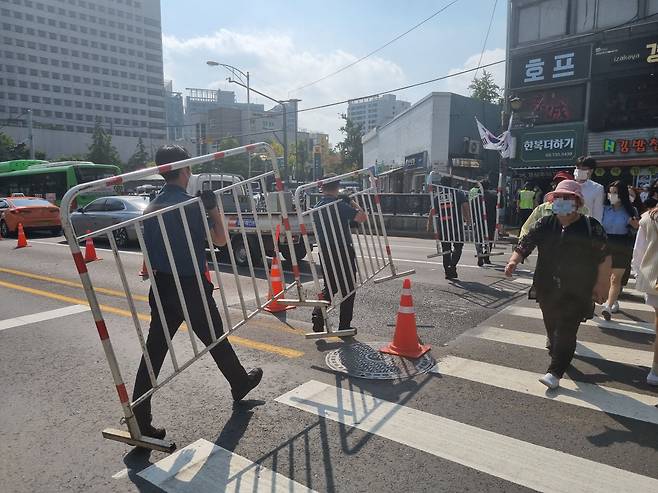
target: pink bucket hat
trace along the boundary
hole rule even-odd
[[[558,184],[554,192],[549,192],[546,196],[546,200],[552,202],[555,194],[569,194],[574,196],[584,203],[584,199],[581,186],[577,181],[573,180],[563,180]]]

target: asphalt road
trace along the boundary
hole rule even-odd
[[[220,491],[233,488],[242,491],[302,491],[304,487],[318,491],[658,491],[658,394],[644,383],[652,343],[651,313],[632,295],[622,300],[622,311],[610,325],[596,319],[581,327],[579,353],[560,391],[547,393],[536,380],[548,364],[535,303],[524,299],[530,274],[524,271],[514,281],[502,277],[503,256],[495,258],[493,267],[477,268],[473,250],[466,248],[456,283],[445,281],[439,261],[426,258],[435,249],[433,241],[402,238],[390,239],[398,270],[415,269],[412,287],[420,336],[439,363],[432,372],[408,379],[382,381],[351,378],[327,368],[325,355],[349,343],[391,340],[402,280],[366,285],[357,295],[354,324],[360,331],[354,341],[309,341],[302,336],[309,328],[309,309],[298,308],[277,316],[259,315],[238,330],[232,340],[244,366],[262,366],[266,377],[245,403],[233,406],[227,384],[206,356],[171,381],[154,397],[154,414],[180,449],[172,455],[142,451],[102,438],[101,429],[120,426],[121,410],[101,346],[67,246],[58,238],[31,238],[29,249],[14,250],[15,239],[0,241],[0,387],[4,400],[0,413],[0,490],[11,492],[54,491]],[[111,252],[98,248],[102,260],[88,264],[129,393],[140,353],[135,330]],[[145,300],[149,284],[137,278],[142,259],[137,252],[121,253],[142,326],[148,325],[148,307]],[[239,316],[240,299],[233,274],[223,267],[220,277],[231,315]],[[254,307],[253,282],[244,269],[238,276],[246,305]],[[188,334],[181,330],[174,340],[180,356],[191,355]],[[256,287],[267,290],[263,275],[257,273]],[[162,375],[173,370],[168,360]]]

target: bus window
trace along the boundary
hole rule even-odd
[[[75,170],[78,183],[84,183],[110,177],[115,176],[115,171],[111,168],[97,168],[85,167],[77,166]]]

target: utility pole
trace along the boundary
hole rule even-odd
[[[282,124],[283,132],[283,146],[284,150],[283,159],[283,164],[287,178],[288,174],[288,143],[287,120],[287,113],[286,102],[282,101],[281,103],[283,119],[283,126]]]
[[[29,149],[30,159],[35,160],[35,154],[33,134],[33,129],[32,110],[28,108],[27,112],[28,120],[28,133]]]
[[[251,145],[252,139],[251,135],[252,133],[251,119],[250,96],[250,75],[248,71],[246,72],[247,108],[247,113],[248,131],[249,137],[248,135],[248,140]],[[248,178],[251,178],[251,152],[247,152],[248,164]]]

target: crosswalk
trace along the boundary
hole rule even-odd
[[[541,435],[521,439],[506,430],[492,429],[460,415],[448,414],[439,406],[408,404],[385,399],[365,386],[309,379],[277,397],[275,403],[292,422],[311,416],[391,442],[401,449],[456,464],[492,478],[537,491],[554,492],[658,492],[658,470],[655,444],[649,457],[654,463],[642,469],[609,457],[593,447],[574,450],[551,443],[545,446]],[[622,302],[625,311],[609,322],[597,317],[582,325],[574,365],[584,362],[618,365],[620,373],[606,374],[604,380],[581,381],[565,375],[557,391],[548,391],[539,382],[541,361],[548,363],[540,311],[535,303],[524,301],[503,310],[465,334],[437,356],[436,377],[424,391],[429,399],[449,382],[464,382],[490,392],[513,395],[519,409],[525,405],[564,406],[563,419],[592,420],[592,416],[619,418],[627,429],[658,436],[658,391],[641,382],[624,381],[626,369],[645,375],[652,362],[654,332],[651,309],[638,302]],[[143,473],[143,477],[167,492],[235,490],[236,484],[250,491],[305,491],[306,486],[286,477],[284,471],[268,469],[205,441],[180,451],[186,460],[175,454]],[[487,406],[478,393],[470,398],[467,390],[455,397],[472,406]],[[644,438],[628,433],[626,440],[639,442]],[[542,420],[538,415],[528,415],[527,420]],[[223,473],[218,475],[214,464],[219,464]],[[188,458],[197,453],[198,462]],[[485,407],[484,413],[497,411]],[[638,463],[644,458],[638,453]],[[448,490],[458,490],[457,484]]]

